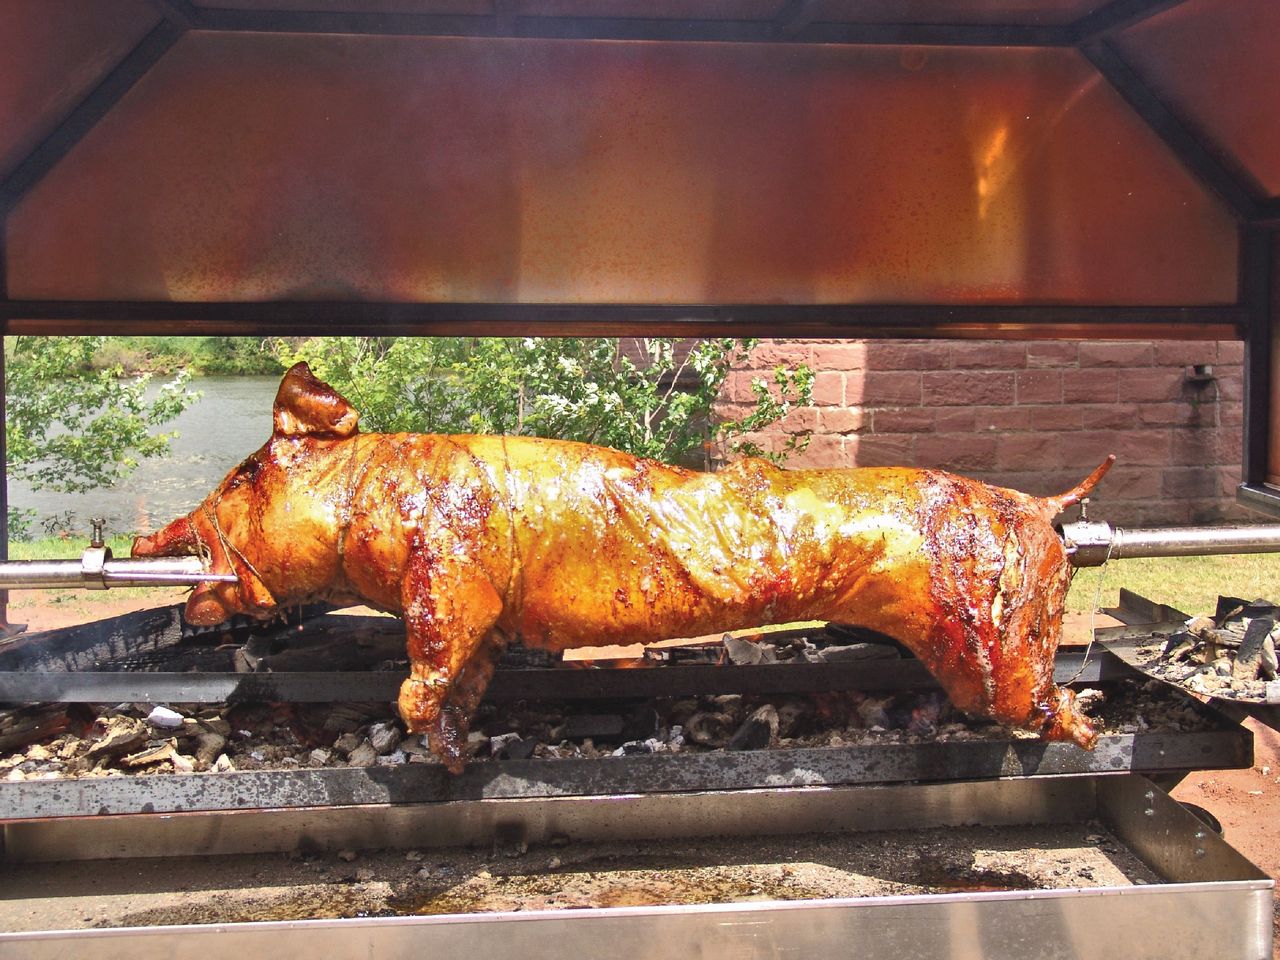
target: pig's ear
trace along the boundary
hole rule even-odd
[[[310,436],[334,439],[352,436],[356,433],[359,414],[337,391],[314,376],[305,362],[298,362],[287,372],[277,393],[273,408],[274,437]]]

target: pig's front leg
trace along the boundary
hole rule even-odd
[[[432,729],[427,732],[429,742],[436,755],[461,758],[464,754],[471,721],[488,685],[507,642],[495,632],[490,633],[471,656],[460,675],[455,680]],[[450,769],[455,773],[461,770],[462,762],[450,763]]]
[[[398,706],[409,732],[427,733],[430,750],[454,773],[460,773],[465,764],[463,749],[467,728],[459,702],[473,699],[467,691],[475,685],[466,675],[475,672],[481,694],[492,668],[481,650],[502,610],[502,600],[482,568],[467,556],[437,547],[417,550],[411,558],[401,587],[411,676],[402,684]],[[445,704],[455,702],[448,710]]]

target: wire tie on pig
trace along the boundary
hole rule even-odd
[[[1076,681],[1083,673],[1096,638],[1096,615],[1101,599],[1102,591],[1108,564],[1114,544],[1114,538],[1107,543],[1106,554],[1099,569],[1099,577],[1090,614],[1090,637],[1083,657],[1080,666],[1074,675],[1067,681],[1068,685]]]
[[[202,504],[202,508],[212,525],[221,545],[225,551],[232,554],[240,560],[249,571],[253,574],[262,590],[269,593],[261,576],[254,566],[235,545],[231,543],[224,533],[215,511],[206,503]],[[218,501],[220,505],[221,496]]]

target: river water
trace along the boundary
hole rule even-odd
[[[77,495],[32,490],[25,482],[10,480],[10,504],[38,511],[35,535],[43,534],[43,522],[52,519],[61,521],[71,514],[70,531],[76,535],[87,534],[89,517],[104,516],[110,533],[146,532],[196,507],[229,470],[268,440],[271,432],[273,398],[280,380],[275,377],[210,377],[191,380],[188,386],[202,395],[163,431],[178,430],[167,457],[143,461],[128,479],[111,488]]]

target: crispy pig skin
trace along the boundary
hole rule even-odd
[[[232,472],[199,508],[134,544],[133,556],[206,555],[214,572],[236,572],[239,583],[202,583],[187,602],[186,618],[196,624],[215,624],[238,612],[268,618],[283,606],[320,598],[362,602],[405,618],[410,669],[398,705],[409,730],[427,733],[432,751],[459,771],[467,728],[507,636],[553,651],[588,644],[647,641],[798,620],[823,619],[859,624],[892,636],[913,650],[962,710],[1090,748],[1097,735],[1052,673],[1071,568],[1052,518],[1092,488],[1111,461],[1067,494],[1042,499],[934,470],[899,468],[784,470],[758,459],[744,459],[716,473],[699,473],[580,443],[514,437],[360,433],[347,401],[298,363],[285,377],[275,403],[273,438]]]

